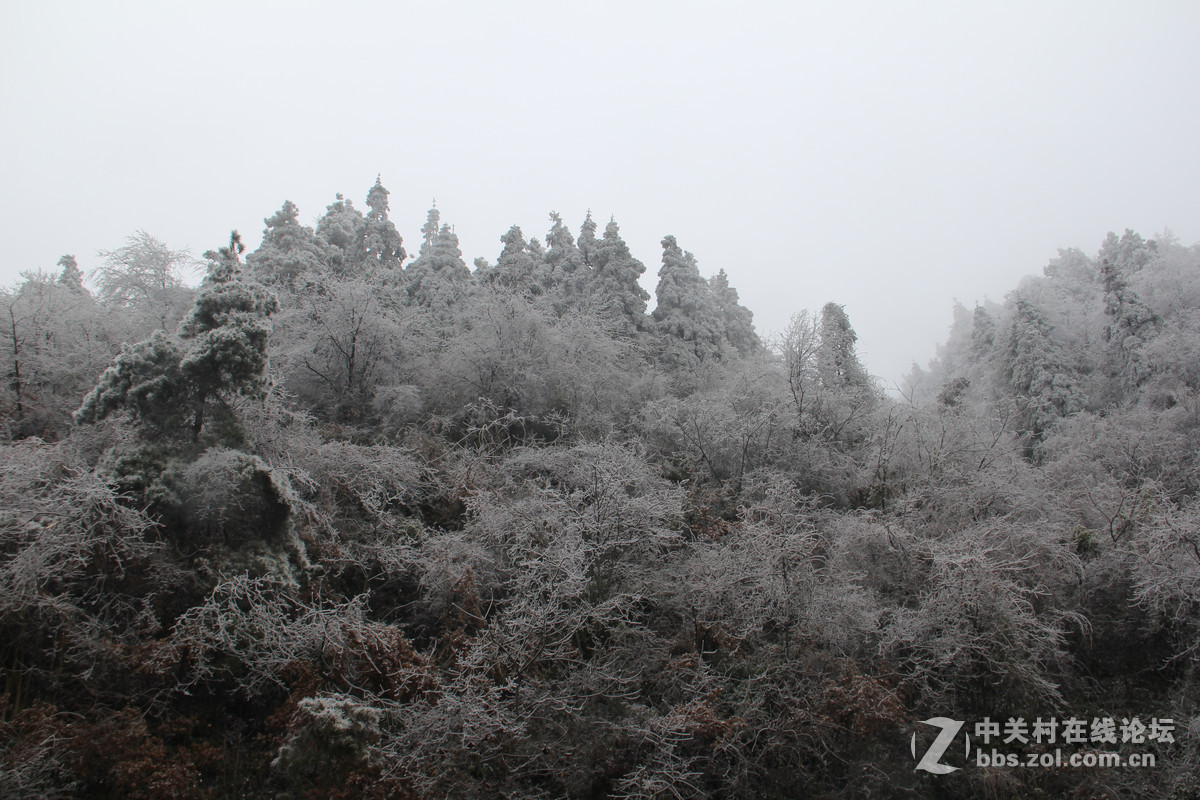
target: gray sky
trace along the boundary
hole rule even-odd
[[[763,334],[782,328],[792,313],[833,301],[846,304],[867,367],[890,382],[931,356],[950,325],[952,300],[997,299],[1067,246],[1095,254],[1106,231],[1131,227],[1148,237],[1168,227],[1187,245],[1200,239],[1200,2],[1124,2],[626,2],[168,3],[8,2],[0,31],[0,192],[7,244],[0,259],[0,282],[12,284],[23,269],[52,269],[61,254],[74,253],[86,270],[138,228],[195,253],[223,244],[233,227],[255,248],[266,217],[291,198],[311,225],[340,191],[361,207],[377,172],[391,191],[391,216],[413,250],[432,197],[460,237],[466,259],[497,257],[500,235],[515,222],[530,236],[545,236],[554,209],[576,230],[588,208],[602,224],[613,215],[654,283],[665,233],[695,253],[705,275],[724,267]]]

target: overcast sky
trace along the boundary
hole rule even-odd
[[[234,227],[257,247],[264,219],[291,198],[311,225],[340,191],[361,207],[378,172],[391,192],[391,215],[412,251],[432,198],[460,238],[466,260],[497,257],[500,236],[515,222],[530,236],[545,236],[554,209],[577,230],[588,208],[602,224],[614,215],[654,287],[665,233],[693,252],[706,276],[724,267],[763,334],[781,329],[795,311],[833,301],[845,304],[869,369],[892,383],[945,339],[953,303],[998,299],[1067,246],[1095,254],[1106,231],[1132,228],[1148,237],[1169,227],[1185,245],[1200,238],[1200,2],[735,2],[571,2],[110,3],[93,3],[8,2],[0,32],[0,189],[6,244],[0,257],[0,282],[11,285],[25,269],[52,269],[60,255],[73,252],[86,270],[138,228],[195,253],[223,244]]]

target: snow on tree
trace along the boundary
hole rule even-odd
[[[290,201],[286,201],[280,210],[264,220],[266,226],[259,249],[247,256],[246,263],[255,277],[265,283],[291,285],[304,273],[317,273],[326,266],[326,248],[318,240],[312,228],[301,225],[298,221],[299,208]]]
[[[370,210],[367,215],[361,233],[361,240],[357,249],[356,258],[372,266],[377,266],[389,269],[398,269],[407,256],[402,239],[395,226],[388,218],[388,190],[381,185],[381,175],[367,194],[367,204]]]
[[[325,213],[318,221],[315,233],[318,240],[325,248],[327,261],[335,272],[343,272],[353,268],[353,259],[357,246],[361,239],[365,221],[362,214],[354,207],[352,202],[338,192],[334,203],[328,206]]]
[[[499,239],[504,245],[495,265],[479,275],[483,282],[494,284],[507,289],[521,291],[531,295],[541,294],[541,286],[534,281],[542,254],[532,252],[520,227],[514,225]]]
[[[104,263],[93,272],[98,288],[98,297],[103,303],[144,313],[153,319],[158,326],[165,330],[176,323],[185,311],[190,298],[190,292],[183,283],[184,272],[191,269],[194,260],[186,250],[172,250],[160,240],[141,230],[126,239],[125,247],[99,252]]]
[[[464,294],[472,278],[471,272],[463,260],[458,238],[449,225],[440,223],[440,212],[434,207],[429,210],[426,223],[422,228],[422,242],[418,256],[405,268],[404,279],[412,302],[417,305],[429,307],[443,307],[453,304]]]
[[[657,305],[652,315],[657,330],[673,344],[666,355],[667,360],[679,366],[713,360],[720,361],[726,357],[726,340],[722,317],[707,281],[701,276],[694,256],[680,248],[674,236],[668,235],[662,241],[663,259],[656,291]]]
[[[750,355],[762,349],[762,343],[753,326],[753,312],[741,305],[737,290],[730,285],[725,271],[721,269],[717,274],[709,279],[709,284],[718,309],[722,316],[727,340],[743,356]]]
[[[605,229],[603,236],[599,241],[581,236],[581,242],[585,242],[586,248],[583,252],[591,265],[592,273],[586,288],[587,304],[621,323],[621,331],[628,337],[647,327],[646,308],[649,294],[638,282],[646,269],[645,265],[633,256],[621,236],[619,227],[615,220],[610,220]]]
[[[857,336],[842,305],[830,302],[822,308],[820,320],[820,346],[817,352],[818,372],[823,383],[827,388],[846,387],[862,387],[869,384],[869,376],[858,359],[856,351]]]
[[[561,313],[578,300],[578,296],[587,281],[588,269],[571,233],[557,212],[551,212],[552,227],[546,237],[547,247],[538,270],[538,280],[544,293],[555,298],[556,309]]]
[[[278,309],[278,301],[259,284],[242,279],[239,256],[245,249],[235,231],[228,246],[205,254],[210,267],[192,311],[181,324],[175,338],[159,331],[150,339],[125,348],[86,397],[76,414],[77,422],[92,423],[120,409],[129,409],[136,417],[165,433],[182,423],[189,426],[193,440],[199,440],[210,404],[224,406],[231,395],[255,395],[265,387],[269,328],[267,317]]]
[[[58,264],[60,271],[56,281],[63,286],[78,292],[86,292],[83,282],[84,277],[82,272],[79,268],[74,255],[64,255],[59,259]]]
[[[1119,393],[1129,395],[1148,380],[1152,370],[1145,357],[1144,346],[1147,340],[1154,336],[1161,321],[1157,314],[1144,303],[1128,283],[1127,276],[1142,269],[1154,257],[1154,249],[1142,241],[1140,237],[1128,229],[1119,241],[1110,231],[1100,254],[1100,274],[1104,291],[1105,312],[1107,319],[1103,334],[1105,341],[1109,343],[1109,377],[1119,385]]]
[[[1015,309],[1008,343],[1006,364],[1010,385],[1023,404],[1023,433],[1039,441],[1058,419],[1081,410],[1086,405],[1086,398],[1078,388],[1065,351],[1052,335],[1052,329],[1042,310],[1023,296],[1018,295],[1015,300]]]

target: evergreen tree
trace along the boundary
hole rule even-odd
[[[615,220],[610,220],[601,239],[593,245],[589,241],[586,253],[592,267],[592,274],[586,290],[587,301],[590,307],[600,309],[611,318],[619,321],[623,332],[627,335],[633,335],[646,327],[646,308],[649,295],[639,282],[646,269],[644,264],[632,256],[627,245],[620,235],[619,227]],[[586,241],[582,235],[580,241]]]
[[[721,268],[716,275],[708,280],[712,293],[722,317],[727,340],[743,356],[753,354],[761,349],[762,343],[753,326],[753,313],[740,304],[737,290],[730,285],[725,271]]]
[[[587,279],[587,269],[583,257],[570,231],[557,212],[551,212],[552,227],[546,238],[547,247],[538,272],[538,278],[543,294],[553,297],[556,310],[561,313],[578,301],[580,292]]]
[[[534,281],[542,255],[531,251],[520,227],[513,225],[500,239],[503,247],[495,266],[482,275],[485,281],[511,290],[524,292],[531,295],[540,293],[541,287]]]
[[[674,236],[667,235],[662,241],[663,261],[656,290],[657,305],[652,315],[658,332],[674,343],[666,354],[668,362],[678,366],[713,360],[723,360],[726,354],[726,339],[721,315],[708,283],[701,276],[694,256],[679,247]]]
[[[977,361],[981,361],[990,354],[995,344],[996,334],[996,325],[994,317],[984,306],[976,305],[973,312],[971,334],[971,355]]]
[[[596,251],[599,245],[596,234],[598,227],[591,214],[590,208],[586,214],[577,242],[577,247],[579,251],[584,265],[594,268]]]
[[[344,198],[342,194],[338,193],[334,202],[328,206],[326,212],[319,220],[316,229],[316,237],[325,250],[327,263],[337,272],[344,272],[353,270],[355,254],[363,237],[363,231],[366,221],[350,200]]]
[[[59,260],[57,265],[61,268],[56,282],[69,289],[82,293],[87,293],[83,283],[83,273],[79,268],[74,255],[64,255]]]
[[[1153,256],[1153,250],[1137,234],[1127,230],[1119,241],[1110,231],[1100,254],[1100,275],[1104,292],[1105,313],[1107,320],[1103,334],[1109,346],[1107,355],[1109,378],[1115,384],[1114,391],[1118,397],[1129,394],[1145,383],[1152,371],[1143,353],[1145,342],[1154,335],[1160,323],[1158,315],[1141,301],[1140,297],[1128,284],[1127,275],[1143,268]]]
[[[402,239],[395,226],[388,218],[388,190],[382,186],[380,175],[367,196],[368,213],[361,231],[361,238],[356,249],[355,260],[364,262],[372,267],[376,266],[392,269],[398,269],[407,256]]]
[[[1023,296],[1017,295],[1007,351],[1006,364],[1010,385],[1023,406],[1022,433],[1029,437],[1029,444],[1044,437],[1057,420],[1080,410],[1085,406],[1086,398],[1078,388],[1066,354],[1052,336],[1052,329],[1042,310]]]
[[[312,228],[301,225],[298,221],[299,208],[290,201],[285,201],[280,210],[264,220],[266,225],[260,247],[245,259],[255,278],[269,284],[293,285],[298,276],[307,272],[315,274],[321,271],[326,264],[326,249],[318,240]]]
[[[215,402],[224,410],[231,395],[255,395],[265,387],[269,330],[268,316],[278,309],[277,301],[261,285],[242,279],[240,255],[245,249],[235,231],[228,246],[205,254],[210,266],[196,303],[174,337],[158,331],[151,339],[124,349],[87,396],[76,414],[76,422],[95,422],[122,408],[165,434],[186,423],[194,440],[199,440],[209,408]]]
[[[411,303],[428,307],[444,307],[457,301],[469,285],[472,277],[471,272],[463,260],[458,238],[449,224],[440,224],[440,212],[434,207],[429,210],[426,223],[422,228],[422,242],[418,256],[409,265],[404,274],[407,289]]]
[[[820,344],[817,354],[818,371],[822,382],[827,388],[850,387],[863,387],[869,384],[868,374],[859,361],[856,352],[857,336],[842,305],[830,302],[822,308],[820,323]]]

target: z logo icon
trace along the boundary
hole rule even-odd
[[[964,723],[960,721],[942,717],[935,717],[923,721],[923,723],[941,729],[941,732],[927,750],[916,766],[915,770],[923,770],[933,774],[947,774],[960,768],[940,763],[941,758],[952,743]],[[916,759],[916,733],[914,733],[911,742],[912,756]],[[966,747],[969,752],[969,739]]]

